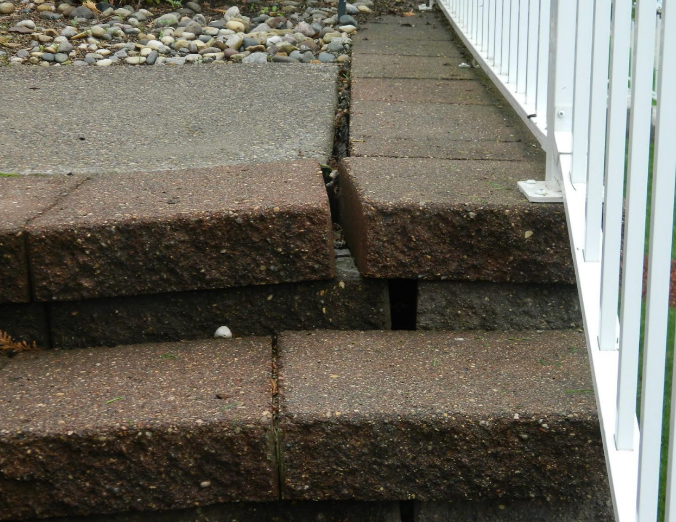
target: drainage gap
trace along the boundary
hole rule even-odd
[[[400,512],[401,522],[414,522],[414,501],[410,500],[411,501],[400,501]]]
[[[391,317],[392,330],[416,330],[417,303],[417,280],[397,279],[392,279],[388,281]]]

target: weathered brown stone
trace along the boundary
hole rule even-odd
[[[47,306],[43,303],[19,303],[0,305],[0,330],[9,334],[16,342],[26,342],[30,344],[34,342],[41,348],[46,348],[50,347],[49,329],[47,318]]]
[[[592,491],[575,500],[562,502],[555,499],[534,501],[530,500],[514,502],[455,502],[451,503],[435,502],[415,502],[413,522],[579,522],[615,522],[608,486]]]
[[[227,325],[236,336],[276,334],[284,330],[308,330],[320,328],[365,330],[390,328],[390,315],[387,282],[383,280],[365,279],[361,277],[350,257],[336,259],[337,274],[334,280],[225,289],[50,303],[51,329],[54,345],[63,348],[140,343],[212,337],[215,330],[222,325]]]
[[[331,223],[328,202],[318,162],[310,160],[178,171],[105,175],[93,179],[72,193],[48,213],[30,224],[28,238],[35,297],[39,300],[67,300],[288,282],[331,278],[334,274]]]
[[[0,520],[183,508],[229,501],[264,501],[277,499],[277,478],[271,403],[271,341],[268,337],[136,346],[105,349],[56,351],[17,355],[0,373]]]
[[[397,40],[410,41],[421,40],[429,42],[436,41],[452,41],[452,33],[447,29],[448,25],[438,13],[419,13],[414,17],[404,17],[393,15],[387,15],[377,19],[369,21],[354,37],[355,42],[368,41]]]
[[[605,487],[603,452],[583,335],[574,331],[520,332],[507,335],[503,332],[320,332],[286,332],[278,339],[280,416],[279,423],[283,499],[433,500],[504,501],[553,498],[573,502],[595,488]]]
[[[79,518],[75,521],[71,518],[49,519],[48,522],[354,522],[401,522],[399,503],[395,502],[362,502],[340,501],[310,502],[278,501],[249,503],[243,502],[221,504],[184,510],[177,510],[160,512],[130,513]]]
[[[48,209],[77,185],[82,182],[83,178],[68,176],[8,176],[0,175],[0,303],[30,301],[30,289],[28,263],[25,244],[25,228],[28,222],[41,214]]]
[[[421,281],[418,285],[417,316],[417,328],[423,330],[455,330],[468,329],[501,330],[505,331],[514,330],[582,328],[582,320],[577,291],[574,285],[519,284],[437,281]]]
[[[351,98],[352,102],[369,101],[403,102],[416,103],[440,103],[474,105],[494,105],[499,102],[496,98],[488,94],[484,86],[476,81],[454,81],[419,79],[397,79],[360,78],[352,80],[352,87]]]
[[[446,80],[450,79],[467,80],[476,79],[476,73],[470,68],[459,68],[460,59],[435,56],[408,56],[396,55],[388,56],[387,60],[376,54],[355,54],[352,59],[352,66],[351,73],[360,78],[405,78]]]
[[[346,238],[360,272],[366,277],[438,280],[442,279],[526,283],[575,283],[563,206],[530,203],[516,190],[516,181],[523,179],[536,179],[541,175],[539,163],[527,162],[454,161],[423,159],[348,158],[342,162],[340,178],[341,194],[341,215]]]
[[[361,101],[352,103],[350,137],[352,156],[450,159],[532,161],[541,167],[540,177],[544,176],[544,164],[541,150],[532,136],[524,132],[523,125],[514,118],[506,117],[504,110],[496,106],[437,103],[402,103],[374,101]]]

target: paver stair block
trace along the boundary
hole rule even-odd
[[[20,354],[0,370],[0,520],[18,520],[27,518],[184,508],[230,501],[270,501],[279,498],[271,399],[271,338],[248,338],[60,351],[49,351]]]
[[[279,283],[308,280],[330,279],[335,275],[330,211],[319,164],[311,159],[298,161],[177,171],[103,175],[86,182],[43,216],[33,221],[28,229],[34,295],[37,300],[67,300]]]
[[[599,488],[607,493],[603,452],[583,334],[576,331],[520,332],[348,332],[283,332],[278,341],[280,436],[283,499],[431,500],[468,501],[551,499],[574,501]]]
[[[535,179],[540,173],[540,163],[522,162],[457,161],[427,159],[372,158],[346,158],[341,165],[341,216],[348,245],[364,277],[440,280],[455,280],[524,283],[563,283],[574,284],[575,280],[563,206],[529,203],[517,192],[516,183],[519,179]]]

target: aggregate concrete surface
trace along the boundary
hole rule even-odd
[[[448,500],[546,499],[574,500],[585,496],[593,488],[606,487],[603,451],[583,334],[575,331],[484,332],[480,331],[433,332],[353,332],[285,332],[278,339],[280,416],[279,423],[283,498],[309,500],[334,499],[382,500],[389,499]]]
[[[334,114],[337,101],[336,86],[337,70],[336,66],[300,66],[231,64],[183,68],[179,67],[71,68],[7,67],[0,73],[0,173],[99,173],[208,167],[217,165],[267,162],[310,157],[324,162],[331,154]]]
[[[330,211],[319,164],[312,159],[265,164],[240,165],[166,172],[139,172],[95,177],[85,182],[27,227],[34,295],[37,300],[65,300],[278,283],[332,278],[334,274],[333,240]]]
[[[71,351],[49,351],[17,355],[0,372],[0,520],[137,510],[184,508],[228,501],[262,501],[278,499],[271,402],[271,338],[249,338],[131,346]]]

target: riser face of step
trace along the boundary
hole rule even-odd
[[[575,332],[530,332],[509,333],[497,332],[343,332],[285,333],[279,338],[280,446],[283,473],[282,498],[310,500],[333,498],[369,500],[396,499],[471,500],[551,498],[575,500],[593,487],[603,487],[605,466],[583,335]]]
[[[390,329],[390,310],[387,281],[362,278],[350,257],[336,259],[337,276],[334,280],[204,291],[53,303],[49,304],[53,346],[65,348],[156,342],[185,339],[209,338],[220,325],[227,325],[235,336],[276,334],[284,330],[310,330],[318,328],[352,330]]]
[[[529,203],[518,194],[515,187],[517,179],[531,179],[539,166],[521,162],[477,162],[415,159],[347,158],[341,164],[341,214],[346,239],[362,275],[366,277],[435,280],[453,280],[522,283],[560,283],[573,284],[575,280],[563,206]]]
[[[40,301],[81,299],[327,279],[334,276],[331,216],[319,164],[311,159],[291,162],[182,171],[119,174],[69,181],[68,194],[56,200],[46,212],[17,226],[27,237],[27,255],[13,247],[24,271],[30,266],[34,298]],[[0,178],[0,186],[37,183],[32,176],[19,178]],[[22,203],[33,204],[29,194]],[[12,215],[11,208],[1,213]],[[21,292],[26,294],[27,282]]]
[[[417,313],[417,328],[421,330],[496,330],[507,331],[514,330],[583,328],[577,288],[573,285],[524,284],[435,281],[419,281],[418,286]]]
[[[11,302],[19,303],[30,301],[30,288],[28,264],[25,242],[25,227],[28,222],[46,211],[55,204],[66,194],[75,188],[83,180],[64,176],[49,177],[45,176],[36,176],[29,179],[17,176],[0,176],[0,233],[0,299],[0,304]]]
[[[265,501],[278,499],[271,393],[271,341],[268,337],[236,340],[132,346],[107,349],[44,352],[19,355],[0,371],[0,410],[3,416],[0,433],[0,520],[144,510],[176,509],[236,500]]]

